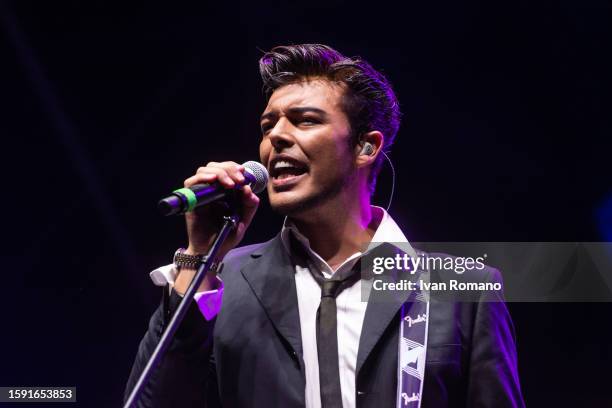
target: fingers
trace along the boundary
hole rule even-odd
[[[219,182],[224,188],[231,189],[244,184],[245,178],[243,174],[244,166],[233,162],[209,162],[206,166],[198,168],[195,175],[188,178],[184,181],[184,187],[188,188],[196,184]],[[244,226],[248,226],[252,220],[258,207],[260,200],[253,192],[250,186],[244,185],[240,191],[240,197],[242,204],[241,222]]]
[[[220,163],[216,162],[210,162],[204,167],[197,168],[196,174],[188,178],[184,182],[184,187],[190,187],[196,184],[219,182],[224,188],[233,188],[237,185],[244,183],[245,179],[243,173],[244,167],[234,162],[224,162]]]
[[[250,224],[257,210],[260,200],[258,196],[254,194],[250,186],[246,185],[242,190],[242,208],[241,221],[247,226]]]

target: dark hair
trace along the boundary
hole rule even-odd
[[[275,90],[285,85],[301,81],[307,78],[319,77],[345,85],[345,94],[341,105],[348,118],[351,128],[351,142],[353,146],[357,144],[361,135],[370,131],[379,130],[384,136],[383,151],[389,151],[397,133],[400,121],[399,103],[388,80],[368,63],[359,57],[349,58],[328,46],[319,44],[303,44],[299,45],[278,46],[263,55],[259,62],[260,73],[263,81],[264,92],[267,100]],[[374,192],[375,182],[384,158],[381,153],[372,167],[369,183],[371,191]]]

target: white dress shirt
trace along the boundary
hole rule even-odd
[[[321,408],[318,359],[316,336],[316,316],[321,296],[321,290],[312,273],[321,273],[327,278],[334,276],[342,278],[348,274],[363,253],[357,252],[345,260],[335,271],[315,252],[311,249],[308,241],[289,220],[286,218],[280,236],[288,252],[291,233],[304,246],[310,258],[307,266],[296,265],[295,278],[301,331],[306,383],[305,396],[306,408]],[[360,335],[367,305],[362,299],[362,281],[358,280],[351,286],[344,289],[336,298],[339,369],[343,408],[354,408],[356,404],[356,395],[355,374]],[[372,243],[393,242],[407,243],[406,238],[398,226],[383,208],[372,206],[374,218],[381,220],[372,239]],[[195,298],[201,311],[207,320],[212,319],[220,310],[223,291],[222,285],[218,290],[198,293]],[[176,276],[176,271],[172,264],[151,271],[151,277],[154,283],[161,286],[172,285]],[[317,268],[313,272],[308,268]]]

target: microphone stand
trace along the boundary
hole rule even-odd
[[[183,319],[201,283],[211,267],[220,248],[230,232],[237,225],[239,218],[235,210],[235,205],[228,203],[231,209],[231,215],[224,216],[224,221],[220,231],[213,243],[207,254],[202,257],[202,262],[173,316],[140,376],[136,384],[132,390],[123,408],[132,408],[139,399],[145,384],[149,381],[154,369],[163,357],[172,340],[175,333]]]

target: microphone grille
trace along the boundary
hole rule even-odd
[[[253,192],[257,194],[264,190],[268,182],[269,177],[267,169],[261,163],[254,161],[248,161],[243,164],[245,170],[252,174],[255,178],[255,182],[251,184],[251,188]]]

